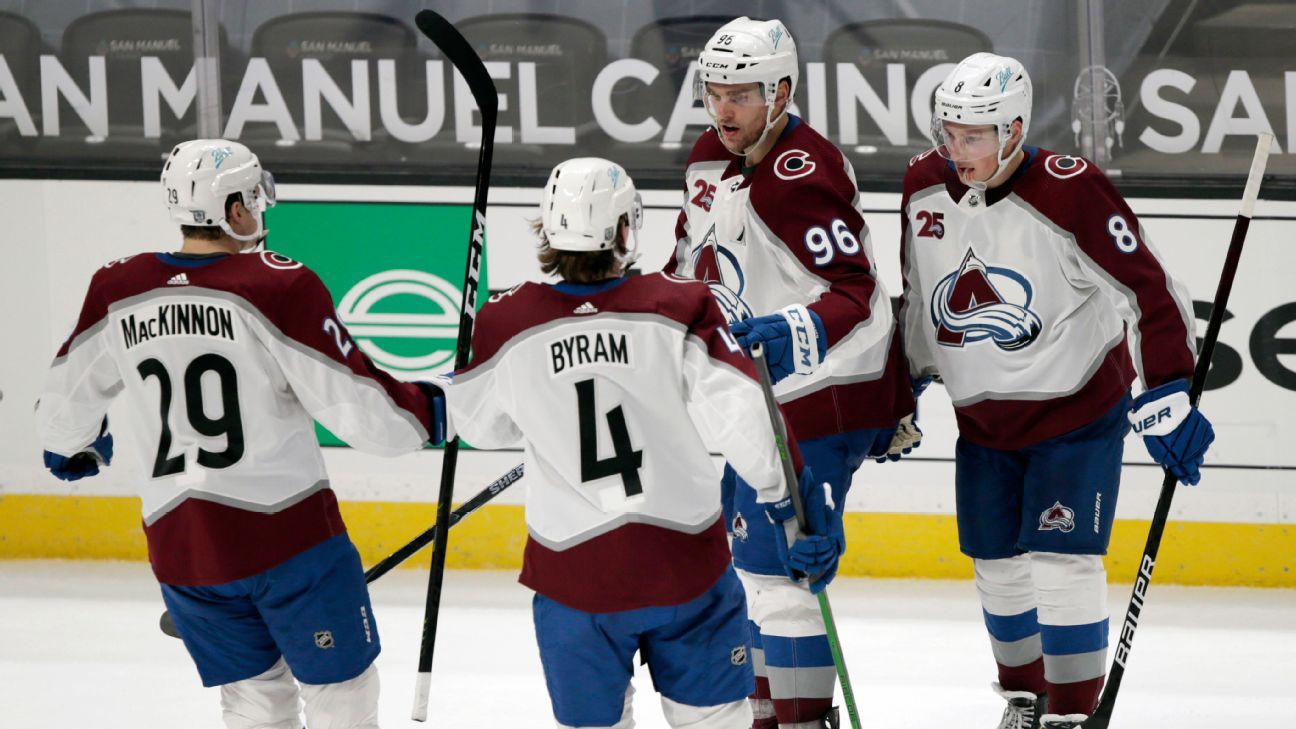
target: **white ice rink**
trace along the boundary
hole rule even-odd
[[[180,643],[157,631],[161,600],[146,564],[49,562],[0,562],[0,729],[221,729],[216,689],[203,689]],[[1296,591],[1153,586],[1112,723],[1113,728],[1207,729],[1296,726]],[[993,669],[972,582],[839,580],[830,590],[864,726],[891,729],[946,727],[989,729],[995,725],[1002,707],[988,687]],[[452,572],[447,576],[427,726],[458,729],[553,726],[531,628],[530,595],[508,572]],[[401,570],[371,586],[384,646],[379,664],[383,685],[382,726],[420,727],[409,718],[426,580],[423,572]],[[639,727],[665,727],[645,669],[639,669],[636,709]],[[1112,613],[1123,614],[1129,587],[1112,586]]]

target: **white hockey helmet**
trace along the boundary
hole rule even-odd
[[[941,156],[951,158],[944,126],[946,122],[968,125],[994,125],[998,138],[997,157],[1000,171],[1022,146],[1030,125],[1032,101],[1032,87],[1030,77],[1020,62],[1015,59],[986,52],[978,52],[962,60],[935,90],[931,134]],[[1017,145],[1005,154],[1004,147],[1011,135],[1013,122],[1018,119],[1022,122],[1022,133]]]
[[[219,139],[199,139],[180,143],[174,147],[161,175],[162,186],[172,220],[182,225],[200,227],[219,227],[227,234],[240,241],[257,241],[264,237],[263,213],[276,202],[273,176],[262,168],[257,157],[242,143]],[[226,201],[230,194],[241,194],[243,204],[253,215],[257,223],[256,232],[246,236],[234,233],[225,217]]]
[[[602,158],[584,157],[566,160],[554,167],[543,191],[541,205],[541,224],[544,237],[550,248],[563,251],[594,252],[614,249],[617,240],[621,215],[627,216],[633,240],[627,242],[628,250],[633,253],[637,239],[634,234],[642,225],[642,202],[631,178],[620,165]]]
[[[744,16],[733,20],[718,29],[703,47],[698,60],[699,67],[694,80],[694,99],[703,102],[714,122],[715,114],[707,100],[707,83],[736,84],[758,83],[767,108],[766,128],[753,148],[759,145],[779,117],[774,117],[773,113],[779,82],[785,78],[789,79],[788,105],[783,109],[786,114],[799,79],[798,60],[795,41],[780,20],[757,21]]]

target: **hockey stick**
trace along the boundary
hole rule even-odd
[[[416,15],[415,22],[420,31],[437,46],[467,83],[480,112],[482,136],[479,154],[459,327],[454,364],[456,371],[468,365],[472,331],[475,320],[479,269],[483,254],[485,218],[498,105],[495,86],[481,59],[459,32],[441,15],[425,8]],[[435,535],[420,649],[415,697],[411,718],[416,721],[426,721],[432,665],[445,565],[449,529],[439,529]],[[436,523],[448,524],[459,443],[457,436],[445,444]]]
[[[787,431],[776,402],[763,344],[757,342],[750,348],[775,437],[777,447],[798,525],[802,533],[808,533],[807,522],[800,492],[798,487],[799,479],[795,471],[787,445]],[[818,593],[818,602],[824,622],[829,643],[852,729],[860,729],[860,722],[852,688],[826,589]]]
[[[519,464],[497,480],[486,487],[472,498],[450,513],[448,527],[452,528],[461,520],[476,510],[524,476],[524,464]],[[365,572],[366,583],[372,583],[419,551],[431,541],[435,539],[438,531],[439,521]]]
[[[1106,729],[1109,724],[1146,597],[1175,490],[1177,480],[1167,469],[1149,531],[1140,567],[1125,616],[1107,681],[1093,715],[1081,723],[1082,729]],[[1257,197],[1273,138],[1271,134],[1263,133],[1258,136],[1256,148],[1226,258],[1212,306],[1211,314],[1195,367],[1189,395],[1194,407],[1198,404],[1205,382]]]
[[[524,476],[524,464],[519,464],[452,512],[450,516],[449,527],[453,527],[460,521],[478,509]],[[434,525],[376,564],[365,572],[366,585],[375,581],[416,553],[434,539],[439,525]],[[164,634],[176,638],[180,637],[168,610],[163,612],[159,622],[159,627]]]

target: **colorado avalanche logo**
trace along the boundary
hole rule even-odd
[[[699,246],[692,253],[694,278],[708,284],[717,303],[730,324],[752,317],[753,312],[743,299],[742,294],[745,289],[745,276],[736,256],[717,240],[713,225]]]
[[[942,279],[935,288],[931,301],[932,321],[936,328],[937,341],[943,346],[958,347],[990,339],[1002,350],[1011,351],[1023,348],[1034,342],[1043,327],[1040,317],[1029,309],[1033,296],[1032,285],[1023,275],[1011,269],[987,266],[970,249],[958,270]]]
[[[799,149],[792,149],[781,153],[775,160],[773,169],[777,177],[784,180],[795,180],[811,174],[816,169],[816,163],[810,159],[809,153]]]
[[[1049,174],[1059,179],[1069,179],[1082,173],[1088,168],[1088,162],[1080,157],[1053,154],[1046,158],[1044,167]]]
[[[1063,505],[1057,500],[1054,505],[1041,513],[1039,520],[1039,531],[1058,530],[1067,534],[1075,528],[1074,510]]]
[[[732,520],[731,531],[735,538],[742,542],[746,542],[749,535],[746,521],[739,511]]]

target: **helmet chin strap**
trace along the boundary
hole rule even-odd
[[[787,112],[788,104],[785,104],[783,111],[778,116],[773,118],[773,113],[774,105],[772,104],[767,107],[767,111],[765,127],[761,135],[756,142],[742,151],[743,158],[750,156],[754,151],[760,147],[767,137],[770,131]]]
[[[218,224],[223,231],[232,238],[244,242],[256,241],[257,245],[261,244],[269,232],[263,228],[262,216],[259,212],[253,214],[256,222],[256,229],[250,234],[246,235],[242,235],[234,231],[225,218],[221,219]]]
[[[1007,141],[1006,139],[1001,142],[996,153],[997,166],[995,172],[985,181],[968,180],[968,187],[976,190],[984,194],[988,186],[988,182],[1000,176],[1011,161],[1018,153],[1024,145],[1024,135],[1007,156],[1003,156],[1004,146]]]

